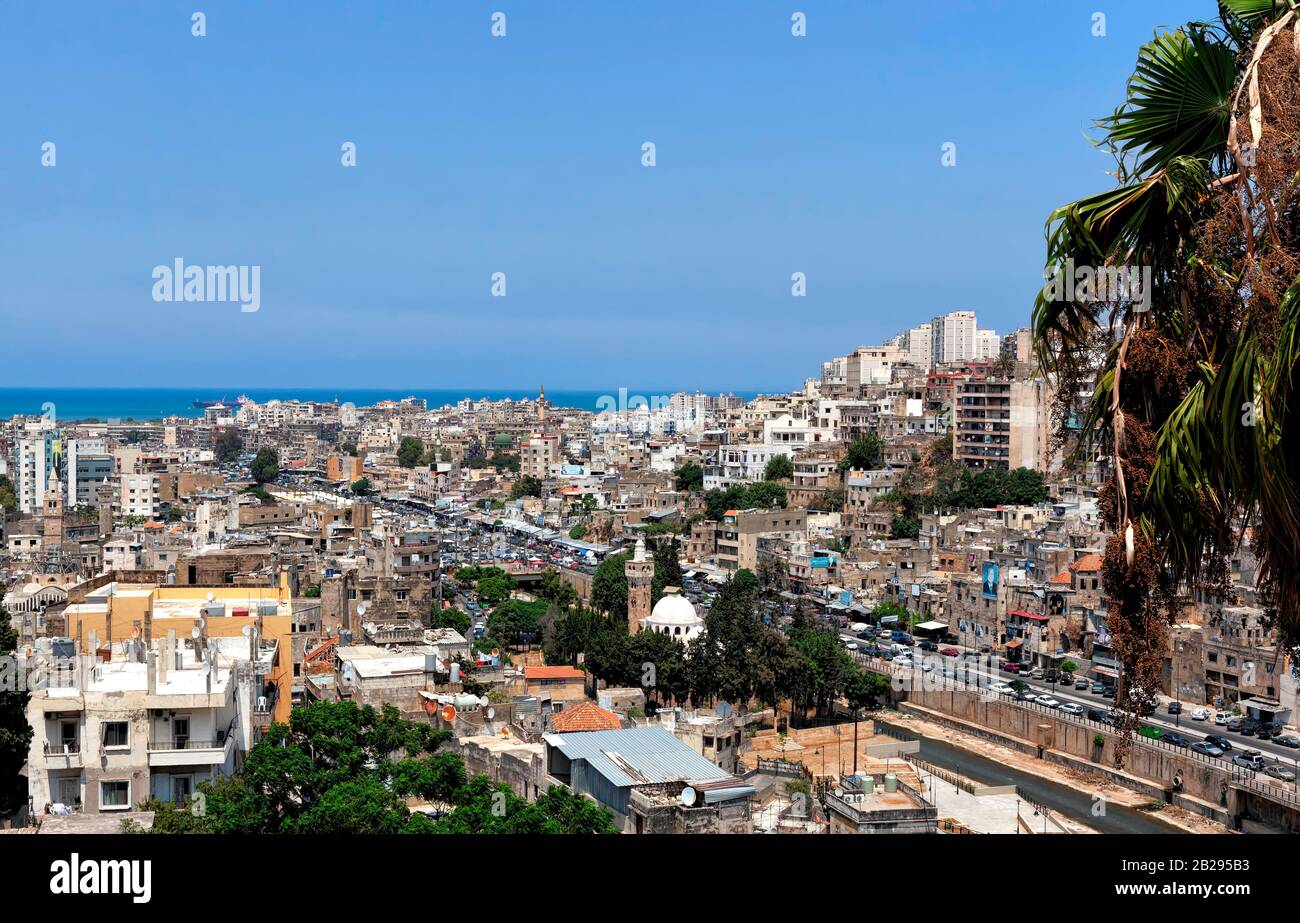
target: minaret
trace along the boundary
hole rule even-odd
[[[43,529],[43,546],[47,551],[63,543],[64,537],[63,521],[64,515],[64,506],[63,487],[60,481],[56,479],[47,488],[45,493],[42,525]]]
[[[625,563],[625,571],[628,587],[628,634],[636,634],[651,613],[651,599],[654,562],[646,556],[644,537],[638,537],[633,558]]]

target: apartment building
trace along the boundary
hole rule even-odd
[[[158,515],[161,498],[161,492],[158,476],[154,474],[125,473],[120,476],[119,487],[119,500],[120,514],[124,517],[138,517],[150,519]]]
[[[172,629],[150,643],[137,636],[103,644],[91,633],[92,654],[76,656],[77,643],[72,638],[56,639],[30,664],[44,680],[33,692],[26,711],[33,733],[28,760],[29,795],[37,813],[56,803],[88,815],[130,811],[151,797],[183,804],[195,794],[197,783],[231,773],[254,741],[258,710],[268,710],[264,679],[273,671],[277,648],[259,638],[255,623],[246,619],[248,636],[211,637],[202,632],[195,638]]]
[[[965,361],[976,358],[977,323],[975,311],[955,311],[933,318],[930,323],[931,331],[931,359],[934,364]]]
[[[1013,380],[990,375],[976,375],[957,379],[953,385],[953,459],[971,468],[1000,468],[1004,470],[1025,467],[1047,471],[1051,466],[1049,406],[1051,401],[1051,389],[1043,379]]]
[[[543,479],[550,477],[553,468],[559,464],[562,458],[560,438],[556,436],[537,435],[523,441],[520,446],[520,475]]]
[[[802,540],[806,534],[808,513],[804,509],[780,509],[764,510],[752,509],[748,510],[728,510],[716,529],[716,560],[719,567],[733,572],[739,569],[757,570],[758,558],[758,541],[761,536],[777,536],[789,541]]]

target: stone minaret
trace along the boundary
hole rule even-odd
[[[651,613],[651,600],[654,565],[653,559],[647,559],[644,538],[638,538],[633,558],[625,563],[625,571],[628,587],[628,626],[629,634],[636,634],[641,628],[644,621]]]
[[[43,546],[47,551],[63,543],[64,539],[63,521],[64,517],[64,506],[63,487],[62,482],[56,479],[47,487],[44,498],[43,521]]]

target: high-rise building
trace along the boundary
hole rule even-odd
[[[1001,341],[995,329],[977,329],[975,344],[975,359],[996,359],[999,355],[1001,348]]]
[[[964,361],[976,358],[976,342],[977,324],[975,311],[955,311],[933,318],[930,324],[932,344],[931,351],[931,361],[936,364],[940,363]]]
[[[933,354],[932,327],[930,323],[925,323],[909,330],[904,336],[904,343],[908,362],[921,369],[928,371],[933,366]]]
[[[991,375],[971,375],[956,379],[953,386],[953,459],[971,468],[1000,468],[1004,470],[1026,467],[1046,471],[1051,468],[1050,421],[1051,387],[1042,379],[1014,380]]]

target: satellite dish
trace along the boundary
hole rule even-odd
[[[208,602],[213,602],[215,598],[215,594],[210,591],[206,594],[206,598]]]
[[[495,715],[495,708],[489,707],[486,713],[488,719],[490,720],[494,719]]]
[[[682,791],[680,797],[681,802],[684,806],[689,807],[693,806],[696,802],[697,798],[697,792],[693,787],[688,785]]]
[[[453,704],[446,704],[441,711],[441,716],[445,721],[450,722],[454,721],[457,715],[457,712]]]
[[[201,629],[197,626],[192,629],[191,634],[192,638],[197,639],[201,636]]]
[[[252,629],[250,625],[245,625],[241,630],[242,635],[245,637],[249,637],[252,633]]]

